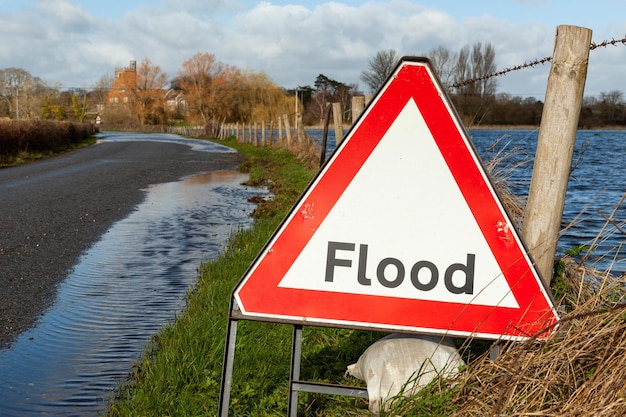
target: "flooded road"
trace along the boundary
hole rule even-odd
[[[248,175],[231,170],[219,170],[188,176],[181,180],[147,187],[144,200],[125,218],[116,222],[82,255],[65,280],[58,285],[56,298],[32,328],[20,334],[10,347],[0,350],[0,416],[95,416],[104,411],[111,396],[129,374],[133,361],[139,359],[153,335],[183,310],[187,291],[195,284],[200,263],[218,256],[232,233],[251,224],[250,212],[256,207],[248,201],[250,197],[264,194],[264,190],[241,185]]]
[[[128,216],[145,197],[145,189],[151,185],[177,181],[183,177],[208,171],[236,169],[243,158],[233,149],[207,141],[184,139],[175,135],[105,132],[98,135],[99,144],[43,160],[15,167],[0,169],[0,335],[0,349],[10,345],[21,332],[33,326],[36,320],[52,303],[56,294],[56,286],[65,279],[82,254],[87,250],[116,222]]]

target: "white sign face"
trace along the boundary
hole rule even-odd
[[[241,316],[272,321],[372,328],[500,339],[521,339],[544,336],[552,332],[558,319],[547,291],[498,197],[469,139],[426,61],[406,59],[402,61],[316,177],[234,290],[233,298]]]
[[[460,190],[438,148],[414,100],[410,99],[369,157],[279,284],[280,287],[441,301],[518,308],[517,303]],[[320,255],[326,255],[325,261]]]

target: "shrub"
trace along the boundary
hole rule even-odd
[[[19,156],[23,154],[36,153],[52,153],[61,151],[78,144],[91,136],[96,132],[96,128],[92,124],[54,121],[46,120],[0,120],[0,163],[9,164]]]

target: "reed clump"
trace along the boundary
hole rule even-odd
[[[453,401],[456,405],[450,416],[521,416],[525,415],[542,416],[623,416],[626,412],[626,308],[624,276],[614,277],[565,259],[567,272],[563,277],[567,282],[568,291],[561,300],[561,309],[570,310],[563,314],[559,329],[546,341],[531,339],[525,342],[510,342],[496,360],[490,361],[484,356],[468,367],[452,388],[455,393]]]
[[[0,120],[0,166],[14,165],[24,160],[35,159],[39,156],[63,151],[79,144],[97,132],[95,126],[89,123],[82,123],[45,120]]]
[[[604,272],[586,264],[586,256],[580,256],[580,250],[590,252],[594,247],[582,248],[571,250],[555,263],[555,272],[550,286],[561,318],[558,329],[546,339],[531,338],[523,342],[501,342],[501,354],[494,360],[490,360],[488,348],[481,354],[473,357],[466,368],[453,380],[437,380],[411,398],[399,396],[391,400],[388,415],[419,416],[427,415],[454,416],[626,416],[626,307],[626,273],[616,276],[611,273],[611,265]],[[511,156],[503,152],[486,164],[496,188],[514,223],[519,227],[523,216],[524,199],[513,195],[507,182],[507,170],[501,164]],[[461,348],[468,355],[480,341],[468,339]],[[612,215],[607,221],[606,226],[614,225],[618,233],[624,233]],[[526,162],[516,154],[515,168]],[[621,247],[614,248],[614,259],[618,260]],[[625,202],[623,197],[614,213]]]

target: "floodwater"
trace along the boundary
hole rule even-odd
[[[615,277],[626,272],[626,202],[620,203],[626,192],[626,165],[622,162],[626,154],[626,131],[592,130],[579,130],[577,134],[562,220],[562,231],[559,239],[557,256],[580,245],[594,248],[590,251],[583,251],[577,260],[585,259],[585,263],[602,271],[610,271]],[[524,130],[504,131],[477,130],[470,132],[474,143],[486,161],[498,152],[511,155],[507,164],[516,166],[521,162],[526,162],[510,172],[510,181],[513,186],[512,191],[517,195],[526,196],[529,189],[539,130]],[[503,165],[504,170],[508,169],[506,161]]]
[[[153,186],[148,189],[146,199],[125,219],[115,224],[79,261],[69,276],[59,287],[57,299],[34,328],[22,334],[10,348],[0,351],[0,416],[94,416],[106,410],[107,403],[117,388],[126,378],[134,361],[138,360],[152,337],[184,307],[187,291],[195,284],[200,263],[217,257],[234,231],[250,226],[253,204],[248,202],[249,197],[266,194],[266,190],[241,185],[249,176],[235,171],[217,171],[191,176],[181,181]]]

